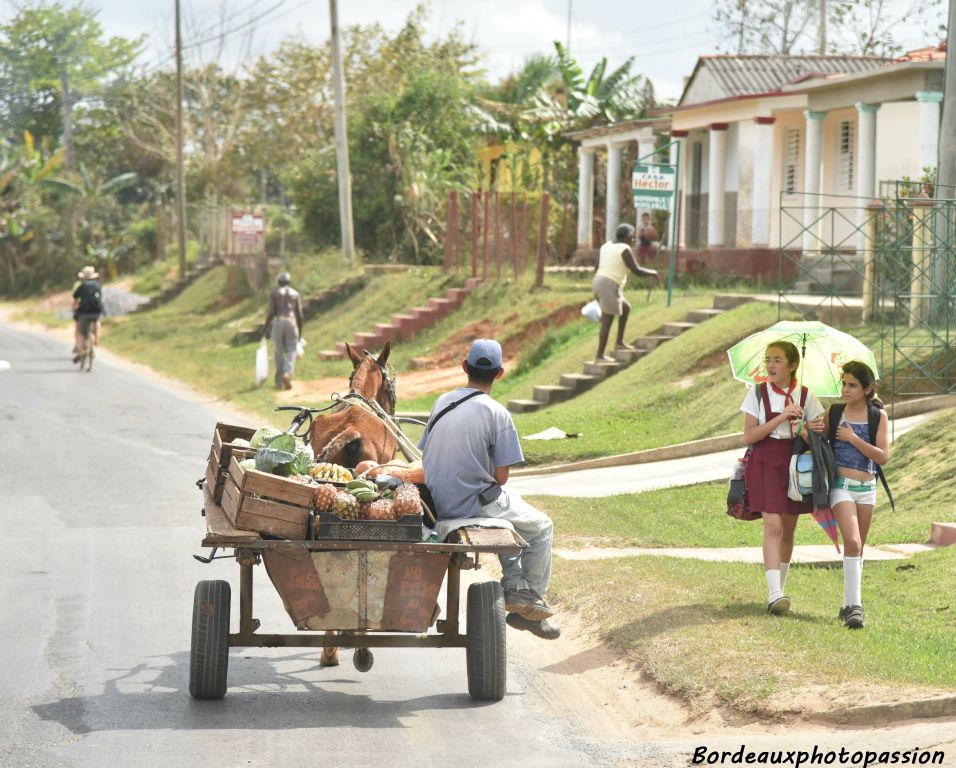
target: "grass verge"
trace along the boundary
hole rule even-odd
[[[602,636],[654,678],[665,690],[679,695],[700,711],[719,704],[762,715],[812,711],[888,700],[951,692],[956,686],[956,658],[951,651],[956,618],[952,597],[956,588],[956,547],[920,555],[905,562],[868,562],[863,575],[867,625],[862,631],[850,632],[836,618],[842,595],[842,570],[794,566],[786,586],[795,603],[791,614],[780,618],[766,614],[764,581],[759,566],[647,557],[593,561],[557,561],[550,594],[597,626]]]

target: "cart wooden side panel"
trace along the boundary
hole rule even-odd
[[[236,528],[252,530],[262,534],[297,540],[307,539],[311,504],[314,488],[308,485],[254,470],[244,470],[234,455],[229,466],[229,475],[222,495],[222,508]]]
[[[425,632],[436,616],[439,593],[451,557],[450,553],[356,550],[316,552],[291,547],[267,549],[262,553],[267,572],[298,630],[368,630]]]

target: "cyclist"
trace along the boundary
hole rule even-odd
[[[80,362],[83,355],[85,337],[90,336],[94,345],[98,345],[99,337],[99,320],[103,311],[102,300],[102,289],[98,280],[99,276],[93,266],[84,266],[77,275],[78,283],[73,293],[73,305],[75,324],[75,347],[73,359],[74,364]]]

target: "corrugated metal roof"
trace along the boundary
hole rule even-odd
[[[875,57],[842,56],[766,55],[715,55],[701,57],[684,95],[688,90],[694,77],[701,68],[706,68],[723,91],[726,98],[777,92],[783,85],[814,74],[854,73],[868,71],[884,66],[892,60]]]

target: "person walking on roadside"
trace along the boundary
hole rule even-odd
[[[462,367],[467,376],[467,384],[437,399],[419,445],[423,452],[425,483],[434,501],[439,531],[443,531],[443,521],[451,521],[453,530],[455,521],[471,518],[494,518],[509,521],[527,544],[518,555],[500,555],[507,623],[514,628],[528,631],[545,639],[556,639],[561,631],[550,619],[555,611],[544,599],[551,576],[553,524],[548,516],[505,488],[512,466],[524,460],[512,415],[490,395],[493,383],[503,375],[501,345],[492,339],[477,339],[472,345]]]
[[[598,264],[592,282],[592,288],[601,310],[599,343],[595,362],[613,362],[614,358],[605,355],[605,351],[614,317],[618,317],[616,349],[632,349],[624,341],[624,335],[631,304],[623,297],[623,290],[629,271],[640,277],[652,277],[657,285],[661,282],[657,270],[642,267],[638,263],[632,250],[635,242],[635,228],[629,224],[622,223],[616,229],[614,242],[610,241],[602,246],[599,252]]]
[[[780,341],[767,346],[764,360],[768,380],[750,389],[741,406],[744,417],[744,441],[752,449],[747,464],[745,479],[750,510],[763,514],[763,560],[768,591],[767,611],[779,615],[790,611],[791,601],[784,591],[794,544],[795,529],[800,515],[812,512],[812,503],[788,499],[789,468],[795,439],[802,421],[815,432],[822,433],[824,429],[823,408],[818,399],[805,387],[797,388],[796,372],[800,362],[800,353],[791,342]]]
[[[267,317],[264,326],[263,339],[268,332],[271,322],[271,336],[274,349],[275,369],[275,385],[277,389],[291,389],[297,349],[301,336],[304,320],[299,293],[291,287],[291,278],[288,272],[282,272],[277,278],[278,286],[270,294]]]
[[[843,603],[838,615],[848,628],[857,629],[864,627],[864,614],[861,594],[862,582],[863,550],[871,524],[876,501],[876,474],[889,457],[888,418],[882,403],[876,396],[874,373],[865,363],[851,360],[843,365],[841,395],[843,403],[832,405],[826,416],[826,428],[832,444],[837,466],[837,481],[830,491],[829,502],[841,534],[844,548],[843,568],[844,582]]]
[[[99,276],[94,267],[87,265],[78,272],[72,295],[73,299],[74,334],[75,340],[73,362],[78,363],[82,356],[83,338],[88,331],[94,345],[98,347],[99,339],[99,322],[103,311],[102,296],[102,287],[98,280]]]

